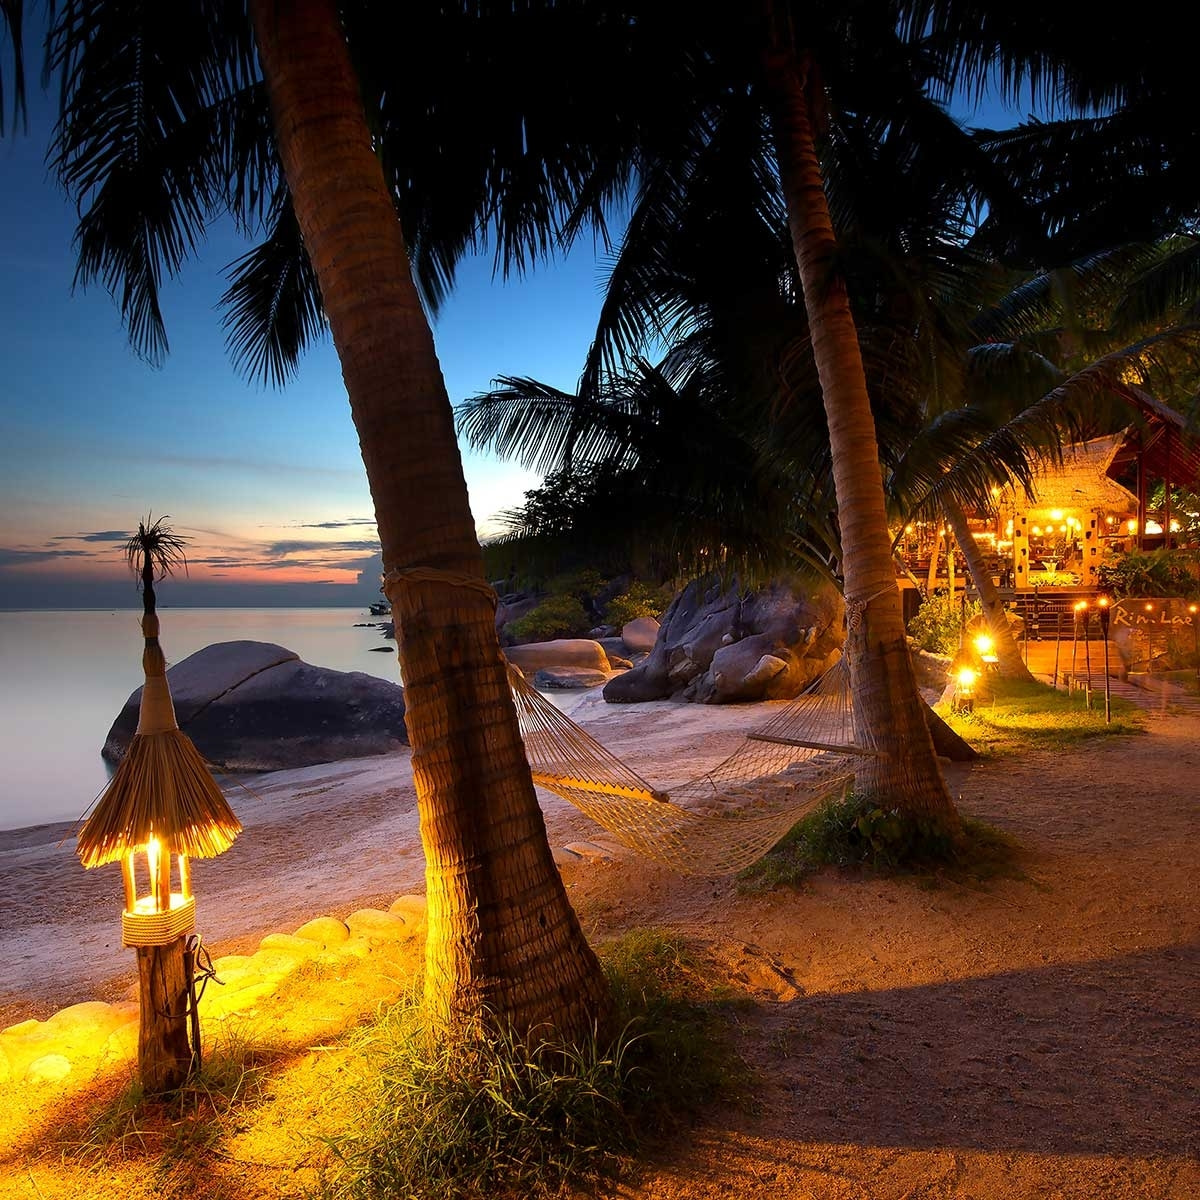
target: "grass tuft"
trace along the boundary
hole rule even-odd
[[[1103,690],[1093,691],[1092,708],[1088,710],[1083,693],[1069,695],[1040,682],[995,680],[992,700],[977,700],[973,713],[955,713],[939,710],[944,719],[969,743],[984,754],[999,755],[1039,750],[1065,750],[1097,737],[1141,733],[1144,729],[1139,710],[1129,702],[1113,697],[1111,701],[1112,723],[1105,723]]]
[[[822,866],[859,867],[926,879],[938,878],[962,883],[981,882],[1001,877],[1021,878],[1019,844],[1005,832],[971,817],[962,817],[959,837],[952,836],[941,823],[907,816],[898,811],[881,808],[874,800],[853,793],[826,801],[796,825],[774,849],[739,875],[740,888],[748,892],[763,892],[779,886],[797,886]]]
[[[713,1047],[713,1016],[694,997],[705,992],[680,943],[641,933],[611,946],[606,963],[617,1004],[617,1035],[572,1048],[548,1039],[534,1045],[515,1037],[490,1032],[450,1046],[426,1026],[419,1004],[412,1000],[396,1005],[353,1039],[355,1129],[327,1141],[335,1158],[322,1177],[320,1195],[327,1200],[379,1200],[396,1196],[424,1200],[510,1195],[533,1198],[557,1195],[565,1184],[586,1185],[622,1173],[638,1145],[671,1127],[713,1096],[725,1079],[724,1052]]]
[[[153,1157],[165,1165],[205,1153],[223,1139],[227,1116],[261,1099],[270,1066],[279,1058],[279,1052],[230,1028],[225,1030],[207,1051],[201,1070],[190,1078],[178,1091],[162,1097],[147,1097],[136,1075],[99,1107],[89,1110],[78,1124],[67,1124],[57,1135],[66,1156],[85,1162],[100,1162],[113,1158]]]

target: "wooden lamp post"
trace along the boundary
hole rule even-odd
[[[154,1094],[175,1090],[183,1084],[200,1055],[199,1030],[192,999],[194,962],[186,944],[196,921],[189,857],[211,857],[226,850],[242,829],[194,744],[178,729],[161,650],[153,584],[184,562],[182,540],[159,522],[146,521],[125,546],[128,559],[141,578],[144,607],[143,619],[145,684],[142,691],[137,731],[110,782],[78,835],[77,853],[87,869],[119,860],[124,883],[123,944],[137,949],[140,999],[139,1068],[145,1092]]]

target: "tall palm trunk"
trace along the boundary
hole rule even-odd
[[[845,286],[835,265],[836,242],[815,148],[807,86],[807,70],[790,48],[772,45],[764,57],[780,174],[827,419],[843,555],[843,571],[848,623],[847,643],[856,711],[873,741],[888,757],[872,760],[858,771],[858,786],[887,804],[911,813],[934,818],[956,830],[957,815],[939,767],[925,718],[907,645],[893,562],[875,429],[857,335]]]
[[[981,607],[992,636],[998,661],[999,674],[1006,679],[1032,680],[1032,676],[1023,660],[1004,610],[1003,603],[975,539],[971,534],[965,513],[960,505],[951,498],[944,501],[945,514],[963,554],[967,567],[980,598]]]
[[[607,1015],[609,996],[600,967],[581,932],[552,858],[519,733],[468,499],[450,406],[430,330],[411,277],[407,251],[381,166],[376,158],[334,0],[251,0],[250,7],[284,168],[341,364],[376,511],[397,632],[427,877],[426,1001],[435,1018],[451,1028],[493,1019],[523,1032],[540,1025],[577,1041]]]

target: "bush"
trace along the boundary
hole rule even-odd
[[[627,623],[638,618],[648,617],[659,618],[669,603],[669,598],[664,595],[664,589],[654,587],[636,580],[623,592],[610,600],[605,609],[605,621],[619,630]]]
[[[1118,599],[1125,597],[1189,597],[1195,594],[1198,586],[1198,569],[1200,558],[1196,551],[1163,549],[1144,553],[1130,553],[1100,566],[1097,573],[1100,586]]]
[[[641,1141],[675,1127],[733,1078],[727,1041],[715,1037],[714,1012],[696,1001],[712,993],[679,944],[659,935],[643,933],[604,955],[617,1009],[615,1038],[595,1039],[578,1049],[547,1042],[529,1045],[509,1036],[481,1033],[465,1044],[434,1037],[416,1001],[399,1005],[354,1040],[354,1070],[345,1081],[354,1096],[355,1128],[330,1140],[336,1159],[322,1181],[323,1200],[452,1200],[506,1195],[539,1198],[562,1195],[566,1184],[585,1185],[620,1172]]]
[[[938,654],[952,654],[959,648],[964,622],[963,600],[940,591],[924,601],[909,623],[908,632],[921,649]],[[965,605],[965,622],[969,621],[982,612],[978,601]]]
[[[508,633],[517,640],[540,641],[564,637],[575,637],[587,632],[592,623],[582,603],[576,596],[563,594],[549,596],[535,608],[507,626]]]

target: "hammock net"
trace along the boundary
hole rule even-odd
[[[822,800],[844,794],[854,779],[854,756],[878,754],[855,727],[847,671],[841,660],[763,726],[746,735],[742,745],[712,770],[667,792],[654,788],[532,687],[517,670],[510,668],[510,679],[534,783],[558,794],[594,820],[625,846],[682,874],[715,875],[733,873],[754,863]]]

